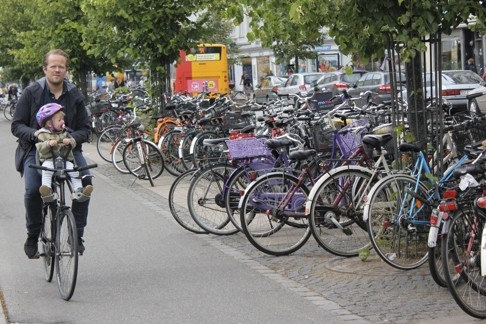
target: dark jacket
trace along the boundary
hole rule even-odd
[[[18,138],[19,145],[26,150],[31,150],[35,148],[36,139],[34,136],[35,130],[41,129],[36,120],[36,114],[42,105],[43,92],[45,92],[46,82],[45,77],[38,80],[31,85],[24,89],[17,103],[12,120],[11,129],[12,134]],[[70,134],[76,141],[77,145],[74,150],[81,150],[82,143],[87,142],[91,129],[90,120],[84,104],[84,98],[80,90],[71,83],[65,80],[65,86],[67,90],[65,105],[64,110],[65,114],[65,125],[74,131]]]

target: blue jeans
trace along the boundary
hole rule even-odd
[[[23,175],[25,184],[24,203],[26,211],[26,225],[28,234],[39,235],[42,225],[42,213],[43,203],[39,192],[39,188],[41,185],[41,172],[36,169],[30,168],[29,165],[36,164],[36,156],[37,152],[34,148],[27,156],[24,163],[24,173]],[[87,224],[88,209],[89,205],[89,200],[81,203],[74,201],[72,203],[72,211],[75,218],[78,232],[78,237],[83,237],[85,228]],[[73,152],[76,165],[81,166],[88,165],[80,150],[75,150]],[[83,181],[83,187],[91,183],[91,177],[86,177]],[[89,170],[80,171],[80,176],[89,175]]]

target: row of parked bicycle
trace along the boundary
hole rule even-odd
[[[432,276],[439,285],[448,287],[458,304],[471,316],[486,318],[486,288],[483,283],[482,269],[486,269],[486,254],[482,252],[482,235],[486,220],[483,178],[486,166],[480,145],[468,145],[485,138],[483,117],[466,115],[445,116],[446,125],[438,130],[430,126],[428,152],[411,143],[394,144],[403,141],[397,129],[404,125],[390,123],[391,110],[388,106],[370,104],[360,108],[346,101],[325,112],[298,110],[279,101],[260,105],[249,103],[242,108],[227,98],[217,98],[209,108],[201,108],[200,99],[176,96],[168,107],[169,115],[158,119],[154,141],[149,141],[137,124],[131,123],[113,126],[100,133],[97,144],[99,154],[119,168],[120,164],[140,178],[156,178],[165,169],[177,177],[170,188],[169,197],[171,213],[181,226],[192,232],[225,235],[243,232],[251,244],[263,252],[272,255],[287,255],[300,249],[312,235],[321,247],[333,254],[346,257],[365,255],[372,249],[387,263],[399,269],[414,269],[428,262]],[[139,138],[142,144],[136,151],[132,138]],[[145,152],[145,163],[141,163],[140,152]]]

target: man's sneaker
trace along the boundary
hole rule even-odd
[[[35,259],[39,258],[38,251],[38,234],[28,234],[27,240],[25,242],[24,247],[24,251],[28,258],[31,259]]]
[[[84,240],[80,237],[78,237],[78,251],[79,255],[83,255],[84,251],[85,251]]]
[[[43,186],[40,186],[39,191],[41,195],[43,202],[48,203],[53,201],[54,200],[54,196],[51,188],[45,185],[41,185]]]
[[[86,187],[82,188],[78,188],[73,194],[73,200],[77,200],[79,202],[84,202],[90,199],[91,194],[93,190],[93,186],[91,185],[87,185]]]

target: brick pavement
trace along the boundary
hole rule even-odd
[[[382,262],[378,256],[372,253],[365,263],[358,258],[347,258],[337,257],[326,252],[311,238],[302,249],[289,256],[277,257],[266,255],[254,248],[241,233],[228,236],[198,235],[198,237],[258,272],[280,283],[319,307],[325,308],[345,322],[402,323],[471,323],[480,321],[465,314],[456,304],[447,290],[436,285],[430,276],[427,264],[416,270],[404,271],[393,268]],[[165,173],[159,178],[155,180],[156,186],[152,189],[147,181],[134,180],[133,176],[120,174],[111,165],[104,162],[98,157],[93,143],[85,147],[86,158],[100,164],[95,172],[107,177],[122,186],[130,189],[140,202],[160,212],[162,216],[175,222],[170,214],[166,197],[174,177]]]

